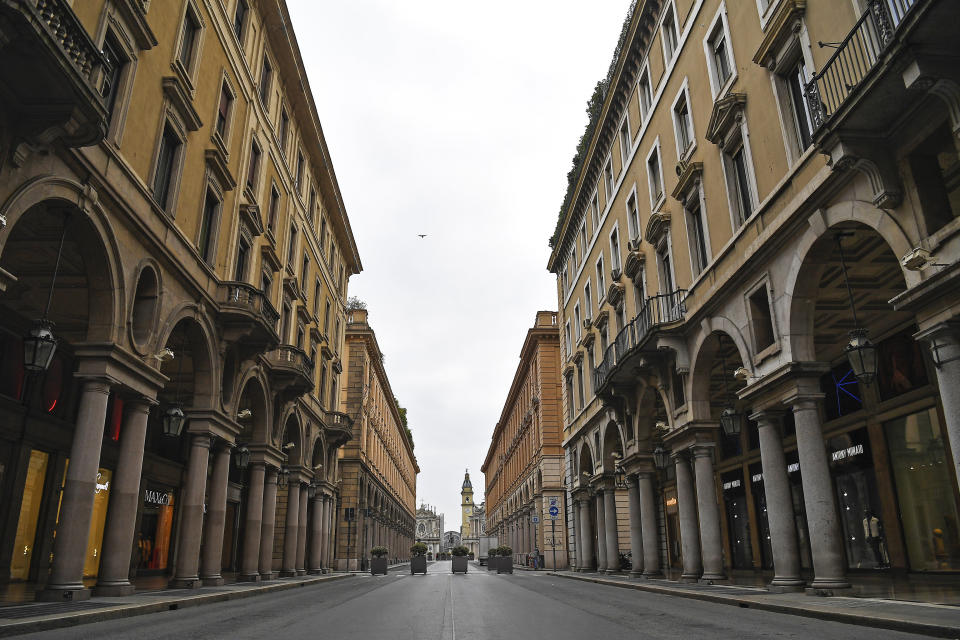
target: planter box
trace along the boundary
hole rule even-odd
[[[497,567],[497,562],[500,558],[493,556],[489,556],[486,560],[487,571],[495,571]]]
[[[506,573],[513,574],[513,557],[497,557],[497,573],[500,574]]]
[[[387,575],[388,559],[385,557],[380,558],[376,557],[371,557],[371,574],[374,575],[380,574]]]
[[[452,559],[452,572],[455,573],[461,572],[466,574],[468,570],[468,558],[465,556],[460,557],[454,556]]]
[[[410,562],[411,570],[411,575],[418,573],[427,574],[427,560],[426,556],[418,556],[411,558]]]

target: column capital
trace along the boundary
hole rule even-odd
[[[784,400],[791,406],[794,413],[805,411],[817,411],[825,395],[821,393],[811,394],[796,394]]]
[[[110,378],[102,376],[88,376],[75,374],[76,377],[81,380],[83,393],[100,393],[105,395],[109,395],[112,389],[116,385],[116,381]]]
[[[210,449],[215,439],[208,434],[204,433],[196,433],[192,435],[191,446]]]
[[[262,461],[254,460],[249,463],[251,469],[259,467],[264,468],[265,468],[268,473],[269,473],[269,467]]]
[[[159,402],[155,399],[140,395],[136,395],[124,399],[124,404],[128,411],[142,413],[149,413],[153,407],[158,406]]]
[[[694,445],[690,449],[693,457],[696,458],[712,457],[716,445],[712,443],[699,443]]]
[[[750,420],[757,422],[760,428],[767,427],[780,427],[783,417],[786,413],[786,410],[778,409],[764,409],[751,414],[748,416]]]

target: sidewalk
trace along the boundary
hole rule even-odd
[[[232,600],[312,585],[318,583],[352,577],[351,573],[334,573],[332,574],[279,579],[260,583],[236,583],[215,587],[205,587],[198,589],[168,589],[156,591],[143,591],[127,597],[96,597],[89,600],[76,602],[34,602],[0,605],[0,637],[67,627],[176,609]]]
[[[823,597],[809,596],[802,593],[774,593],[762,588],[731,585],[682,584],[663,580],[640,579],[594,573],[551,572],[547,575],[635,590],[695,599],[744,608],[752,608],[820,619],[947,638],[960,638],[960,607],[936,604],[860,597]]]

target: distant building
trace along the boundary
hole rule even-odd
[[[462,544],[462,538],[461,534],[455,531],[448,531],[444,533],[441,546],[441,553],[449,555],[453,548]]]
[[[428,559],[436,558],[441,549],[441,537],[444,525],[444,514],[438,514],[434,506],[423,504],[416,511],[416,526],[415,541],[425,543],[428,548]]]

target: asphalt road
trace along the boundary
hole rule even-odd
[[[409,570],[394,570],[387,576],[361,576],[262,596],[28,635],[27,638],[174,640],[210,638],[287,640],[297,638],[376,640],[488,640],[543,639],[556,640],[719,638],[804,638],[857,640],[916,639],[922,636],[854,626],[600,585],[520,571],[512,575],[497,575],[471,564],[468,575],[450,574],[450,562],[431,563],[428,575],[410,575]]]

